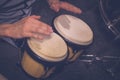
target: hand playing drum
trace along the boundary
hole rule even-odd
[[[33,16],[29,16],[24,18],[19,21],[16,22],[12,24],[7,24],[2,27],[7,28],[6,33],[5,31],[6,35],[6,36],[14,38],[18,39],[16,38],[23,38],[27,37],[30,38],[28,37],[32,38],[30,37],[38,39],[43,39],[44,37],[49,35],[53,32],[51,26],[50,26],[43,22],[39,20],[40,18],[40,16],[32,15]]]

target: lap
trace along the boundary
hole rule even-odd
[[[33,79],[28,76],[21,70],[20,65],[18,65],[18,62],[20,62],[19,56],[20,54],[19,53],[19,49],[2,40],[0,38],[0,73],[1,73],[6,76],[9,80],[31,80]]]

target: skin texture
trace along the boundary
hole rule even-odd
[[[49,34],[53,32],[51,27],[48,25],[40,21],[39,22],[40,16],[32,15],[33,16],[26,17],[17,22],[16,22],[12,24],[2,24],[1,26],[3,34],[3,35],[14,38],[18,38],[31,37],[39,39],[43,39],[45,35],[46,36],[51,35]]]
[[[50,8],[57,12],[59,12],[60,9],[63,9],[74,13],[81,14],[82,12],[83,11],[79,8],[67,2],[58,0],[48,0],[48,2],[50,6]]]
[[[10,24],[0,24],[0,36],[4,36],[13,38],[17,39],[24,38],[28,37],[29,38],[44,39],[45,37],[50,35],[53,31],[51,27],[52,26],[50,26],[47,24],[41,21],[40,20],[40,16],[35,15],[31,15],[31,16],[26,17],[22,19],[17,22]],[[59,12],[60,9],[64,9],[68,11],[70,11],[74,13],[80,14],[82,12],[81,9],[80,9],[69,3],[57,0],[48,0],[48,2],[50,6],[50,8],[54,10],[55,12]]]

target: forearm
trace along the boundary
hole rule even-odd
[[[4,36],[9,37],[9,31],[12,26],[12,24],[0,24],[0,36]]]

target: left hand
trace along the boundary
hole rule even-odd
[[[60,9],[65,9],[63,10],[71,11],[71,12],[79,14],[82,13],[82,10],[79,8],[67,2],[56,0],[48,0],[48,2],[50,6],[50,8],[57,12],[59,12]]]

